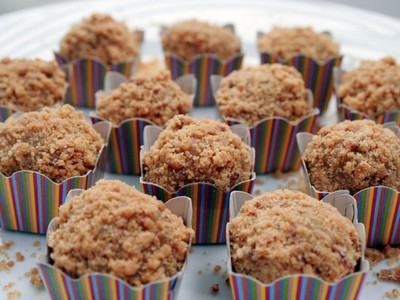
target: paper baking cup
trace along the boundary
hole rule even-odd
[[[69,87],[67,93],[66,102],[74,106],[95,108],[95,93],[99,90],[104,89],[104,80],[106,72],[111,71],[118,72],[128,77],[129,77],[134,73],[134,69],[138,63],[138,59],[134,58],[128,61],[124,61],[109,65],[95,58],[87,58],[71,61],[69,61],[59,53],[55,52],[55,58],[58,64],[61,65],[66,72],[69,84]]]
[[[55,216],[58,216],[59,206],[63,204],[69,191],[77,188],[86,189],[92,186],[95,182],[103,177],[104,173],[105,158],[108,146],[104,145],[100,150],[95,167],[83,176],[77,176],[69,178],[60,183],[56,183],[46,176],[34,171],[25,170],[17,172],[8,177],[0,173],[0,227],[7,230],[12,230],[42,234],[45,234],[49,223]],[[100,123],[92,126],[107,142],[110,128],[109,124],[104,123]]]
[[[296,139],[296,134],[300,132],[314,132],[319,114],[319,110],[315,108],[306,116],[295,122],[290,121],[286,118],[276,117],[265,118],[253,126],[248,127],[250,134],[250,141],[251,145],[255,150],[255,164],[254,169],[257,174],[266,174],[276,171],[280,171],[284,172],[298,170],[301,163],[301,158],[298,149]],[[212,76],[211,80],[214,97],[219,89],[222,76]],[[223,117],[225,123],[230,126],[239,124],[246,126],[244,123],[236,119]],[[313,98],[312,93],[309,89],[309,103],[312,108]]]
[[[218,188],[212,184],[202,182],[189,184],[182,187],[176,191],[171,193],[159,185],[149,182],[143,181],[144,171],[142,166],[140,181],[144,193],[154,196],[159,200],[166,201],[177,196],[186,196],[192,198],[193,212],[193,220],[192,227],[195,231],[195,235],[193,241],[194,244],[214,244],[225,243],[225,230],[229,215],[229,198],[232,191],[243,191],[251,193],[253,189],[255,178],[255,174],[253,171],[250,179],[236,184],[230,191],[226,192]],[[155,126],[147,126],[144,132],[144,145],[141,150],[141,158],[147,152],[154,143],[162,129]],[[243,126],[237,125],[232,127],[232,131],[236,133],[248,144],[249,142],[248,130]],[[254,148],[251,152],[254,161]]]
[[[140,287],[133,287],[124,281],[114,276],[100,273],[93,273],[74,279],[69,276],[57,268],[53,266],[49,254],[52,248],[48,248],[48,254],[40,257],[37,262],[39,271],[45,287],[49,294],[51,299],[56,300],[67,300],[74,299],[97,300],[97,299],[108,300],[114,299],[157,300],[174,299],[178,293],[183,273],[186,267],[187,258],[180,272],[171,277],[144,285]],[[185,222],[186,226],[190,226],[192,212],[190,199],[186,197],[178,197],[164,204],[174,213],[183,218]],[[57,227],[56,218],[49,225],[48,233],[54,231]],[[72,195],[80,194],[75,191]]]
[[[400,197],[397,190],[386,186],[375,186],[361,190],[353,195],[356,201],[358,208],[358,220],[365,225],[367,245],[370,247],[374,247],[386,245],[393,245],[400,244]],[[302,160],[303,172],[308,188],[308,194],[320,200],[330,193],[325,191],[318,191],[311,183],[308,175],[308,171],[304,160]],[[300,154],[302,157],[308,144],[312,139],[313,135],[306,133],[298,133],[297,138]],[[399,135],[399,127],[392,123],[388,123],[384,126],[395,130],[398,137]]]
[[[342,82],[342,79],[346,72],[338,67],[335,67],[333,71],[334,73],[334,80],[335,94],[337,101],[337,108],[338,116],[341,121],[346,120],[355,120],[370,119],[374,121],[379,124],[383,124],[391,122],[395,122],[396,124],[400,126],[400,111],[398,110],[387,112],[376,117],[375,118],[368,115],[350,107],[342,102],[339,93],[339,88]]]
[[[3,122],[9,117],[18,111],[3,105],[1,105],[0,108],[0,122]]]
[[[98,116],[94,113],[90,113],[90,118],[93,124],[100,122],[109,122],[111,129],[106,165],[106,170],[111,173],[140,175],[140,148],[144,143],[143,131],[146,126],[155,124],[149,120],[140,118],[133,118],[123,121],[119,125],[115,125],[108,121]],[[105,83],[105,90],[96,93],[96,98],[109,93],[109,91],[116,88],[122,83],[128,80],[127,78],[116,72],[110,72],[106,74]],[[193,75],[188,74],[177,79],[176,82],[185,93],[194,95],[196,81]]]
[[[315,276],[300,274],[291,275],[280,278],[269,284],[265,284],[250,276],[242,274],[236,273],[233,269],[230,252],[229,223],[226,230],[228,253],[229,254],[228,267],[228,271],[231,289],[234,300],[260,299],[277,299],[281,300],[292,299],[298,300],[309,299],[313,300],[332,299],[357,299],[361,291],[366,275],[369,270],[369,262],[364,258],[365,248],[365,233],[364,226],[356,221],[357,209],[354,199],[347,193],[342,191],[331,194],[321,201],[329,203],[338,209],[340,213],[351,220],[361,237],[362,255],[359,262],[357,271],[334,283],[327,282],[322,279]],[[244,202],[253,198],[252,195],[241,192],[235,192],[231,194],[230,205],[230,220],[236,216]]]

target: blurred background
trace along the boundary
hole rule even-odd
[[[371,10],[389,15],[400,19],[400,0],[330,0],[330,2],[338,3],[356,7]],[[47,4],[53,4],[58,2],[77,1],[75,0],[0,0],[0,14],[35,6]],[[308,1],[306,0],[292,0],[295,1]],[[314,0],[317,2],[322,2],[322,0]],[[89,0],[79,0],[82,1],[91,1]]]

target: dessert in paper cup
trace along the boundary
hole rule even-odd
[[[300,73],[292,67],[276,64],[271,64],[235,71],[226,77],[212,76],[211,80],[214,96],[216,100],[219,113],[228,125],[240,124],[249,128],[251,145],[255,150],[255,165],[254,169],[257,174],[265,174],[277,171],[284,172],[298,170],[301,163],[295,137],[298,132],[314,132],[319,113],[318,108],[312,108],[313,99],[311,91],[306,89]]]
[[[76,25],[66,34],[61,42],[60,51],[54,53],[57,63],[65,70],[69,84],[67,92],[66,103],[76,106],[95,108],[95,93],[99,90],[104,90],[104,80],[106,72],[111,71],[119,72],[129,78],[133,74],[139,63],[139,49],[143,39],[144,32],[138,30],[131,33],[124,23],[114,20],[110,15],[97,14],[93,14]],[[96,48],[92,43],[92,39],[97,39]]]
[[[400,85],[400,67],[392,57],[385,57],[380,60],[374,61],[362,61],[360,67],[352,71],[347,72],[337,67],[334,68],[335,91],[337,102],[337,108],[339,119],[343,120],[345,119],[352,120],[371,119],[380,124],[384,124],[390,122],[394,122],[400,125],[400,93],[398,88]]]
[[[50,220],[58,215],[59,206],[65,201],[66,196],[70,190],[75,188],[86,189],[91,186],[99,179],[103,177],[107,144],[110,127],[106,122],[98,123],[92,127],[85,121],[82,113],[77,113],[69,104],[61,107],[45,108],[39,112],[30,112],[12,116],[0,125],[0,150],[2,158],[0,164],[0,225],[2,229],[45,234]]]
[[[174,84],[168,71],[161,71],[157,73],[135,75],[129,80],[124,76],[115,72],[106,73],[105,84],[105,90],[96,93],[96,112],[89,114],[93,124],[100,122],[108,122],[112,126],[111,130],[106,167],[107,171],[114,173],[140,175],[140,148],[144,140],[144,128],[149,125],[164,126],[166,121],[177,114],[185,114],[190,112],[194,97],[196,81],[193,75],[187,74],[177,79]]]
[[[316,33],[310,28],[281,28],[277,27],[266,33],[262,32],[258,32],[257,38],[258,50],[260,52],[261,64],[280,63],[295,67],[303,76],[307,87],[313,92],[314,99],[314,103],[313,107],[318,108],[322,115],[327,109],[332,95],[334,82],[332,72],[334,67],[340,66],[342,61],[343,56],[339,54],[339,47],[332,41],[329,33]]]
[[[320,202],[300,192],[277,190],[253,199],[252,195],[242,192],[232,192],[230,200],[230,221],[226,229],[228,253],[228,271],[233,300],[256,299],[357,299],[369,268],[369,262],[364,258],[365,246],[365,230],[363,224],[357,223],[357,207],[354,199],[348,193],[341,191],[330,194]],[[314,213],[316,209],[327,218],[315,225],[315,220],[326,218]],[[255,234],[264,237],[257,240]],[[291,239],[296,239],[296,243],[290,243]],[[306,217],[309,223],[303,222]],[[333,224],[327,228],[326,224]],[[318,239],[312,238],[319,235]],[[280,222],[282,227],[276,224]]]
[[[64,71],[54,62],[46,61],[35,59],[13,59],[5,58],[0,61],[0,122],[4,122],[9,117],[15,113],[19,113],[39,110],[43,108],[63,104],[65,97],[68,84],[67,84]]]
[[[193,206],[193,228],[195,232],[193,243],[198,244],[216,244],[225,242],[225,227],[228,220],[229,195],[233,191],[237,190],[251,193],[254,185],[255,175],[253,171],[254,157],[254,150],[249,145],[249,133],[247,128],[239,125],[230,127],[216,120],[202,119],[196,119],[186,116],[176,116],[168,122],[164,130],[155,126],[146,126],[144,134],[144,144],[141,151],[141,173],[140,181],[143,191],[147,194],[152,195],[163,201],[179,196],[187,196],[191,198]]]
[[[345,121],[335,125],[323,127],[317,135],[313,135],[306,133],[300,133],[296,136],[302,158],[303,171],[308,187],[308,193],[315,198],[320,199],[337,190],[347,190],[355,199],[357,203],[359,221],[365,225],[367,246],[376,247],[387,245],[395,245],[400,243],[400,199],[398,183],[400,140],[400,129],[395,123],[387,123],[382,126],[370,120],[359,120],[355,121]]]
[[[194,74],[197,80],[196,96],[194,102],[194,106],[209,106],[215,104],[211,88],[210,75],[216,75],[225,76],[233,71],[241,68],[244,55],[241,51],[240,41],[234,32],[234,28],[231,24],[221,27],[204,22],[193,20],[189,20],[176,23],[168,28],[162,28],[161,36],[165,58],[166,67],[171,71],[173,80],[185,74]]]
[[[136,299],[140,300],[151,299],[176,299],[191,246],[192,231],[191,226],[192,210],[190,198],[185,197],[177,197],[164,204],[149,196],[141,193],[121,182],[101,180],[96,185],[87,191],[73,190],[69,193],[67,201],[61,208],[60,217],[53,219],[47,233],[47,254],[39,257],[37,265],[45,287],[52,299]],[[82,216],[82,219],[72,219],[79,213],[71,206],[63,211],[63,207],[73,200],[78,207],[85,206],[85,212],[97,212],[89,216]],[[108,228],[96,236],[96,231],[101,227]],[[103,195],[93,199],[95,189]],[[140,221],[148,225],[156,223],[154,227],[140,226]],[[96,207],[96,201],[103,202],[103,207]],[[76,228],[72,235],[67,231],[71,228]],[[91,244],[103,245],[100,247],[91,247]],[[109,251],[116,253],[112,256],[108,255]],[[109,205],[111,197],[113,205]],[[136,216],[129,219],[129,215]]]

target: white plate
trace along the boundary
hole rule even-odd
[[[218,1],[214,0],[188,1],[126,1],[86,1],[72,2],[40,7],[0,16],[0,57],[6,56],[51,59],[53,50],[57,50],[59,41],[71,25],[95,11],[104,11],[127,23],[129,27],[145,29],[145,41],[142,51],[144,59],[162,56],[158,35],[160,24],[168,24],[180,19],[195,17],[221,24],[233,22],[242,39],[246,65],[255,65],[259,63],[255,42],[257,30],[269,30],[274,25],[309,25],[318,30],[329,30],[340,44],[342,52],[345,56],[344,67],[348,69],[354,67],[360,59],[370,58],[374,59],[390,54],[400,60],[400,24],[398,20],[374,13],[326,2],[310,1],[293,2],[283,1],[272,3],[264,1]],[[178,299],[231,299],[230,288],[225,284],[227,255],[225,246],[194,246],[194,252],[190,254],[188,267],[185,273]],[[23,293],[19,299],[45,300],[50,298],[45,290],[32,287],[24,274],[36,265],[31,253],[38,255],[45,253],[45,237],[36,235],[10,232],[0,232],[0,243],[12,240],[16,243],[8,252],[12,260],[16,261],[15,252],[20,251],[25,257],[25,261],[16,263],[10,272],[0,271],[0,299],[6,299],[8,291],[17,290]],[[371,283],[377,279],[373,273],[386,265],[385,261],[368,274],[360,299],[381,299],[386,292],[399,287],[395,284],[380,282],[375,285]],[[259,176],[266,184],[255,186],[255,190],[265,191],[283,187],[297,187],[287,180],[277,179],[270,176]],[[106,174],[106,178],[122,180],[139,188],[138,177]],[[204,116],[215,118],[216,112],[214,108],[195,109],[193,115],[197,117]],[[216,295],[209,294],[209,287],[217,282],[220,286],[220,292]],[[334,107],[332,102],[325,122],[334,122]],[[6,292],[1,288],[9,282],[15,282],[15,286]],[[217,275],[213,270],[216,265],[220,265],[222,269]],[[33,241],[40,241],[41,247],[34,247]],[[0,253],[0,261],[4,257]]]

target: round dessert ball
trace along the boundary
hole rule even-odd
[[[226,192],[239,182],[250,179],[251,175],[252,165],[249,146],[241,140],[239,136],[233,133],[228,126],[216,120],[204,119],[195,119],[188,116],[178,115],[168,121],[165,129],[160,135],[152,147],[143,155],[144,177],[145,181],[157,184],[169,191],[173,192],[185,185],[197,182],[204,182],[212,184]]]
[[[4,123],[0,123],[0,173],[10,177],[13,173],[23,170],[37,171],[58,183],[70,177],[84,175],[95,167],[100,150],[105,142],[102,138],[85,120],[82,112],[77,112],[70,104],[59,107],[45,108],[41,111],[25,113],[16,118],[10,117]]]
[[[0,105],[6,106],[12,109],[25,112],[37,110],[45,106],[50,106],[63,101],[66,84],[66,78],[65,74],[58,66],[55,62],[45,61],[37,59],[33,60],[25,59],[13,59],[5,58],[0,61]]]
[[[112,122],[116,125],[130,118],[142,118],[147,119],[160,126],[164,126],[167,121],[175,115],[188,113],[192,105],[192,96],[184,93],[178,85],[171,79],[171,75],[169,71],[162,70],[162,71],[146,73],[140,73],[130,78],[127,82],[123,83],[116,89],[111,91],[108,95],[98,98],[97,115]]]
[[[310,27],[303,27],[285,28],[275,27],[257,40],[259,52],[268,52],[274,56],[288,60],[299,53],[316,59],[319,63],[323,63],[330,58],[339,54],[339,47],[331,38],[328,34],[314,32]]]
[[[339,90],[339,94],[342,101],[350,107],[368,115],[374,118],[386,112],[400,110],[400,65],[396,64],[395,58],[390,57],[386,57],[377,61],[363,61],[359,68],[347,73],[343,77]]]
[[[307,146],[303,158],[307,167],[311,183],[317,190],[331,192],[338,190],[348,190],[353,194],[365,188],[382,185],[400,190],[400,140],[392,130],[386,129],[381,125],[369,120],[360,120],[358,121],[345,121],[338,124],[323,127]]]
[[[182,269],[189,247],[192,230],[185,227],[182,219],[169,211],[161,201],[142,193],[120,181],[100,180],[95,186],[72,198],[60,207],[60,215],[58,219],[58,228],[49,234],[48,245],[52,250],[50,255],[55,267],[75,278],[94,272],[109,274],[120,278],[135,287],[173,276]]]
[[[358,233],[350,220],[340,214],[338,210],[329,204],[321,202],[302,193],[288,190],[278,190],[274,192],[266,193],[244,203],[239,213],[230,223],[230,243],[232,264],[236,272],[249,275],[264,283],[268,284],[284,276],[295,274],[303,274],[317,276],[328,282],[334,282],[353,272],[361,255],[361,241]]]
[[[162,38],[162,43],[164,51],[175,55],[185,60],[191,60],[202,54],[212,54],[221,59],[225,60],[240,52],[240,40],[230,28],[225,28],[210,24],[206,22],[202,22],[195,20],[189,20],[176,23],[167,29]]]
[[[61,42],[60,49],[60,53],[70,61],[83,58],[96,58],[108,64],[118,63],[117,62],[129,60],[138,55],[141,42],[141,36],[135,32],[130,32],[124,23],[114,20],[111,16],[103,14],[94,14],[72,27],[68,33],[64,37]]]
[[[223,79],[216,96],[216,101],[221,115],[228,118],[233,118],[241,121],[251,126],[256,124],[263,119],[269,117],[282,117],[292,121],[296,121],[308,115],[311,111],[310,105],[308,102],[308,93],[303,79],[301,75],[295,68],[279,64],[266,64],[259,66],[235,71]]]

